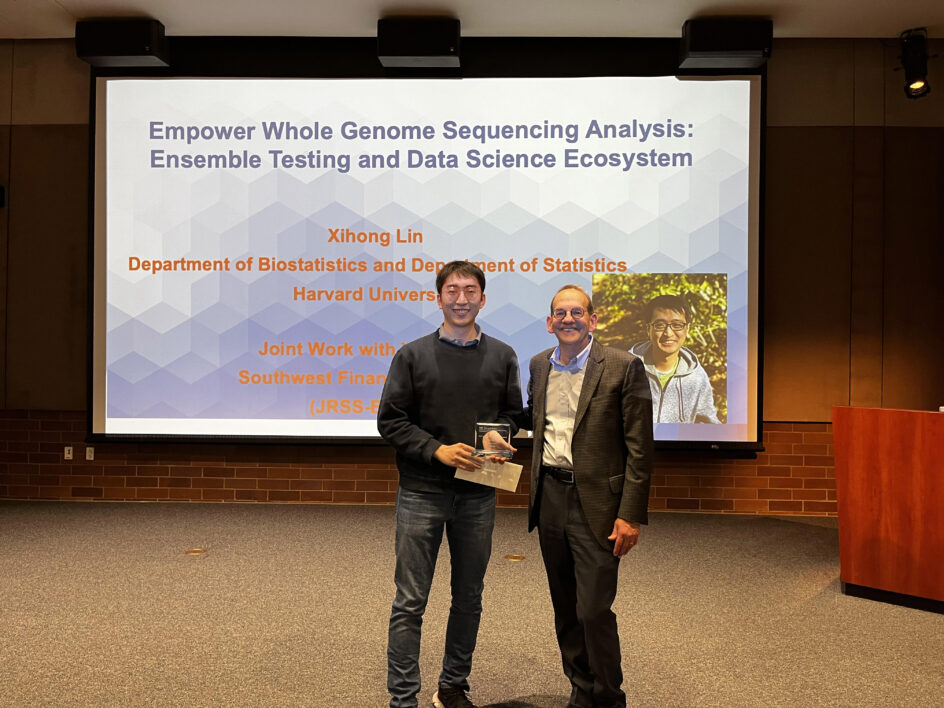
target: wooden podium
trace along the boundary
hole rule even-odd
[[[837,406],[833,408],[833,424],[840,549],[841,578],[845,593],[894,602],[911,598],[944,602],[944,413]],[[869,589],[904,596],[898,598],[869,594]],[[922,608],[941,611],[937,602],[930,602],[928,607]]]

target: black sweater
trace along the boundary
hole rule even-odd
[[[493,493],[493,489],[454,478],[455,469],[444,465],[432,457],[439,446],[463,442],[474,446],[474,423],[479,422],[508,422],[517,431],[513,418],[522,408],[519,368],[514,350],[503,342],[483,334],[476,345],[463,347],[441,340],[437,331],[406,344],[395,354],[383,389],[378,416],[378,429],[382,437],[395,448],[401,487],[417,491],[437,491],[449,488],[467,492]]]

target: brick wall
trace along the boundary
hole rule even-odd
[[[391,450],[383,444],[370,445],[166,444],[95,444],[93,461],[85,460],[86,421],[84,412],[28,411],[0,411],[0,498],[60,500],[278,502],[364,504],[392,504],[398,479]],[[827,424],[766,423],[763,434],[766,450],[754,459],[725,459],[702,453],[663,452],[658,455],[650,500],[652,510],[819,515],[835,515],[836,505],[831,426]],[[524,475],[516,493],[499,493],[498,501],[501,506],[526,506],[529,482]],[[66,462],[62,451],[66,445],[72,445],[75,459]],[[518,460],[528,467],[527,455]]]
[[[710,455],[686,453],[662,453],[658,455],[650,498],[650,509],[773,514],[836,515],[836,491],[831,424],[817,423],[765,423],[763,427],[764,452],[757,455],[756,459],[712,459]]]

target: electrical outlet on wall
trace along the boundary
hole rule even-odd
[[[85,454],[85,459],[89,461],[94,460],[94,447],[88,446],[90,447],[86,447]]]
[[[64,460],[73,460],[73,446],[64,446]]]

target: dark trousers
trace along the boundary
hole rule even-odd
[[[616,595],[619,561],[611,551],[603,548],[593,535],[586,521],[575,486],[545,475],[542,486],[538,526],[542,554],[547,574],[555,618],[555,628],[561,652],[564,672],[573,686],[570,705],[582,708],[622,708],[627,704],[622,687],[621,657],[616,618],[611,608]]]

